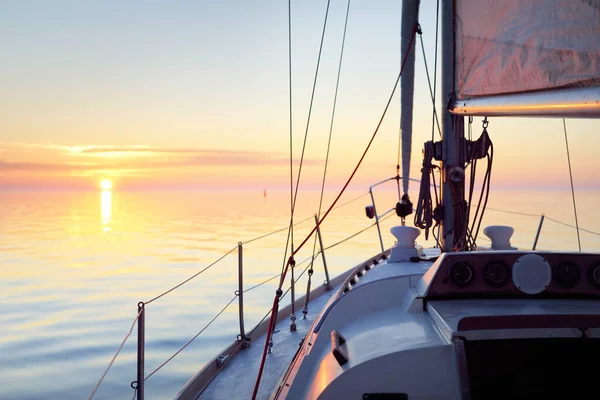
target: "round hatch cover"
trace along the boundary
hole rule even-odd
[[[548,262],[542,257],[536,254],[526,254],[516,260],[512,267],[512,278],[515,285],[521,292],[528,294],[537,294],[542,292],[547,288],[551,281],[552,275],[552,269]]]

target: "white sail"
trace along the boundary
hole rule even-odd
[[[458,99],[481,96],[555,89],[555,88],[600,86],[600,0],[456,0],[456,94]]]
[[[403,70],[401,80],[401,125],[400,125],[402,141],[402,163],[403,193],[408,193],[410,173],[410,166],[412,147],[413,107],[414,91],[415,65],[415,52],[416,38],[414,33],[414,29],[418,21],[418,2],[413,0],[403,0],[402,7],[403,11],[402,15],[401,46],[401,63],[407,53],[406,63]]]

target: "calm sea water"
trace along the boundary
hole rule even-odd
[[[289,216],[288,193],[236,192],[209,193],[197,192],[160,193],[154,192],[122,193],[116,191],[59,193],[1,192],[0,238],[0,399],[76,399],[87,398],[134,320],[138,301],[147,301],[197,272],[242,242],[286,226]],[[237,283],[237,255],[234,251],[211,269],[174,291],[147,306],[146,325],[146,376],[198,332],[234,295]],[[237,306],[235,301],[217,321],[181,353],[146,382],[147,398],[170,398],[199,369],[221,349],[233,341],[237,333]],[[570,192],[530,191],[492,192],[489,207],[546,216],[574,225]],[[286,231],[244,245],[244,287],[249,287],[279,273],[282,265]],[[129,383],[135,379],[136,343],[135,330],[94,398],[129,398],[134,395]],[[331,275],[342,272],[379,251],[377,230],[371,229],[326,252]],[[367,196],[334,211],[322,227],[325,246],[333,244],[373,223],[364,216],[364,206],[370,202]],[[511,224],[516,230],[512,244],[530,249],[539,218],[488,210],[483,224]],[[268,310],[276,285],[275,280],[245,294],[246,327],[253,327]],[[574,229],[546,220],[538,248],[577,250],[577,239]],[[600,233],[600,191],[580,191],[577,195],[580,226]],[[297,220],[309,219],[295,228],[295,243],[299,243],[313,226],[312,216],[317,209],[318,193],[303,193],[297,209]],[[600,236],[581,232],[583,251],[600,251]],[[385,247],[394,244],[389,228],[399,222],[395,217],[382,223]],[[379,210],[394,205],[393,192],[384,192],[377,197]],[[313,287],[325,279],[320,261],[315,268]],[[303,260],[311,254],[312,239],[297,260]],[[362,193],[354,192],[343,196],[341,203],[347,202]],[[301,279],[297,291],[306,292],[306,281]],[[429,245],[433,243],[420,236],[419,243]],[[490,244],[482,238],[479,244]]]

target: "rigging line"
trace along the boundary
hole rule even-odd
[[[532,217],[540,217],[540,215],[538,214],[534,214],[519,212],[507,210],[498,209],[489,207],[487,207],[488,210],[497,211],[495,212],[500,212],[517,215]]]
[[[91,400],[95,394],[102,383],[105,377],[114,363],[116,359],[132,332],[134,327],[138,320],[144,308],[141,308],[138,312],[128,332],[121,343],[106,369],[99,380],[87,400]]]
[[[251,336],[256,329],[262,324],[271,313],[273,311],[272,310],[271,307],[263,317],[254,327],[248,334],[248,336]],[[291,285],[282,295],[282,296],[280,300],[284,298],[289,292],[291,289]],[[296,283],[299,280],[308,268],[308,266],[307,266],[300,275],[295,281]],[[297,264],[297,266],[302,264],[310,259],[310,257]]]
[[[283,284],[290,264],[294,255],[299,251],[315,232],[331,211],[350,183],[358,170],[378,132],[388,110],[395,93],[407,60],[409,52],[406,52],[402,65],[392,91],[380,119],[370,140],[362,155],[350,176],[337,196],[329,208],[311,231],[302,242],[292,253],[283,272],[279,287]],[[271,319],[265,342],[263,353],[253,393],[252,400],[256,399],[265,362],[273,325],[273,319],[278,302],[277,295],[274,299],[271,314]],[[409,49],[412,45],[419,25],[415,25],[409,46]]]
[[[348,201],[337,206],[332,208],[332,211],[343,207],[356,201],[369,194],[369,192],[365,192],[360,195],[355,197]],[[287,251],[289,246],[289,241],[290,233],[288,230],[288,238],[286,244],[284,256],[284,261],[282,265],[282,274],[286,264]],[[298,225],[309,220],[315,217],[309,217],[294,224],[294,226]],[[287,227],[279,230],[271,233],[271,234],[278,233],[289,228]],[[249,243],[256,240],[263,238],[259,237],[243,243],[244,244]],[[263,235],[264,238],[270,234],[267,235]]]
[[[369,194],[369,192],[365,192],[360,195],[346,202],[336,206],[331,209],[331,211],[341,208],[356,201]],[[287,251],[289,247],[290,232],[288,230],[288,236],[285,248],[284,259],[282,266],[281,274],[283,274],[286,264]],[[313,218],[314,217],[309,217],[295,224],[296,225],[297,225],[308,220]],[[284,228],[280,231],[287,229],[288,228]]]
[[[281,276],[281,274],[277,274],[277,275],[271,277],[243,291],[244,294],[271,281]],[[318,256],[320,253],[320,251],[317,251],[315,255],[308,258],[300,262],[295,266],[297,266],[301,265],[309,260],[314,257]]]
[[[471,213],[471,208],[475,185],[476,176],[477,168],[477,162],[478,160],[475,156],[475,146],[473,146],[471,153],[468,158],[467,166],[465,166],[465,170],[468,165],[470,172],[469,187],[468,202],[466,203],[470,206],[466,209],[465,218],[465,223],[468,227]],[[477,206],[475,216],[473,220],[473,226],[475,223],[475,221],[479,212],[481,202],[479,202]],[[469,122],[468,129],[469,140],[471,140],[471,129],[472,127],[471,118],[469,118]],[[471,234],[473,227],[467,232],[469,238],[472,238]],[[470,243],[473,245],[475,243]]]
[[[307,265],[297,278],[296,278],[294,282],[297,283],[306,272],[309,269],[310,265],[311,264]],[[310,257],[309,258],[310,260]],[[290,288],[291,290],[291,287]]]
[[[244,294],[250,291],[267,283],[281,276],[281,274],[278,274],[261,282],[243,291]]]
[[[439,26],[439,11],[440,7],[439,6],[440,0],[437,0],[436,9],[436,27],[435,44],[434,67],[433,101],[434,105],[433,113],[432,118],[432,141],[434,141],[434,120],[437,120],[436,105],[435,105],[437,85],[437,74],[438,52],[438,48]],[[438,124],[438,130],[439,128],[439,122]]]
[[[335,243],[324,248],[323,251],[328,250],[341,244],[353,238],[366,231],[375,226],[378,223],[374,223],[353,234]],[[382,222],[386,220],[395,215],[395,214],[392,213],[379,220],[378,222]]]
[[[534,214],[505,210],[487,207],[488,210],[505,213],[537,218],[541,216],[538,214]],[[577,230],[577,226],[572,225],[552,218],[546,215],[545,218],[546,219],[565,226],[570,227]],[[600,236],[600,233],[589,230],[583,228],[579,228],[579,230],[591,234]]]
[[[431,83],[425,51],[423,39],[421,34],[419,35],[423,56],[425,69],[429,88],[430,96],[432,100],[433,110],[433,118],[432,125],[434,121],[437,126],[439,135],[441,136],[441,130],[437,113],[436,108],[435,99],[435,95],[432,88]],[[432,134],[435,127],[434,125],[432,128]],[[433,137],[432,140],[433,142]]]
[[[347,29],[349,12],[350,8],[351,0],[348,0],[343,32],[342,41],[335,88],[329,132],[324,169],[321,188],[321,192],[319,202],[319,206],[317,216],[318,220],[321,216],[322,206],[326,179],[330,152],[332,135],[335,117],[337,102],[341,73]],[[316,234],[315,236],[313,246],[313,259],[311,265],[314,261],[317,239]]]
[[[290,238],[292,230],[288,230],[288,231],[285,248],[281,271],[280,277],[281,275],[280,283],[280,287],[283,283],[283,279],[284,279],[283,273],[286,268],[286,267],[288,260],[287,256],[290,243]],[[293,253],[293,248],[292,251]]]
[[[206,267],[182,282],[168,290],[157,296],[148,301],[144,302],[146,306],[147,305],[157,300],[188,282],[218,263],[219,262],[234,251],[237,250],[238,246],[235,246],[215,261]]]
[[[467,208],[465,216],[465,222],[467,226],[467,234],[470,236],[473,247],[474,246],[483,217],[489,195],[489,189],[493,160],[493,144],[490,140],[490,147],[487,154],[486,153],[487,163],[486,170],[475,214],[474,214],[472,223],[470,228],[468,227],[469,223],[470,209],[472,207]],[[469,158],[474,159],[471,163],[471,172],[469,194],[469,202],[468,200],[469,207],[472,203],[472,198],[475,185],[476,175],[477,160],[474,156],[476,152],[474,148]],[[483,208],[481,208],[482,200],[485,194],[485,199],[483,204]],[[477,229],[474,235],[472,234],[477,223]],[[482,135],[487,133],[487,131],[485,127]],[[479,223],[476,222],[479,215]],[[481,209],[481,215],[479,213]]]
[[[547,216],[545,216],[545,219],[548,220],[552,221],[559,224],[572,228],[577,229],[577,227],[567,223],[557,220]],[[600,236],[600,233],[595,232],[587,229],[581,228],[579,228],[579,230],[587,233],[595,235]]]
[[[282,232],[286,230],[289,230],[289,225],[285,227],[265,234],[246,241],[242,242],[243,245],[248,244],[278,233]],[[315,217],[308,217],[304,219],[293,224],[294,227],[297,226],[314,218]]]
[[[288,67],[289,79],[288,77],[289,85],[289,123],[290,167],[290,221],[288,227],[288,231],[282,264],[281,270],[282,274],[286,264],[287,255],[291,237],[292,247],[293,249],[293,229],[294,225],[293,218],[294,214],[293,183],[293,129],[292,96],[292,59],[291,52],[292,54],[291,29],[291,0],[288,0]]]
[[[339,62],[338,67],[335,91],[330,125],[328,142],[322,182],[321,192],[319,204],[318,217],[320,218],[322,208],[323,196],[325,184],[329,158],[331,143],[332,134],[336,109],[339,85],[344,51],[348,20],[350,6],[351,0],[348,0],[347,5],[343,35]]]
[[[282,228],[242,242],[243,245],[245,245],[259,240],[287,230],[289,230],[289,225]],[[354,202],[369,194],[369,192],[365,192],[355,197],[346,202],[336,206],[332,209],[335,210],[341,208]],[[294,223],[294,227],[295,227],[303,223],[314,219],[314,215],[301,220]]]
[[[293,184],[293,108],[292,85],[292,49],[291,26],[291,0],[288,0],[288,56],[289,88],[289,128],[290,168],[290,222],[289,229],[292,240],[292,248],[293,246],[293,216],[294,206],[293,193],[294,189]],[[283,262],[285,262],[286,255],[285,253]],[[286,245],[286,254],[287,252],[287,243]]]
[[[399,136],[397,157],[396,174],[398,175],[400,174],[400,170],[401,150],[401,134],[402,130],[400,125],[399,130]],[[402,118],[401,115],[400,118]]]
[[[282,232],[289,229],[289,226],[285,226],[287,227],[282,228],[246,241],[241,243],[245,245],[272,235],[278,233]],[[369,194],[369,192],[365,192],[357,196],[346,202],[336,206],[331,210],[335,210],[343,207],[356,201]],[[294,222],[294,227],[299,225],[310,220],[314,219],[314,216],[310,216],[300,221]]]
[[[574,188],[572,172],[570,156],[566,126],[566,122],[563,117],[563,124],[565,140],[567,156],[568,160],[569,172],[571,189],[572,195],[574,212],[575,220],[577,235],[579,251],[581,252],[581,245],[579,229],[577,212],[576,205]]]
[[[308,132],[316,88],[317,81],[325,33],[327,24],[330,0],[328,0],[321,39],[311,96],[304,138],[295,190],[293,187],[293,178],[291,175],[290,179],[291,191],[295,192],[291,200],[290,232],[286,244],[282,266],[282,280],[285,279],[283,272],[286,267],[286,260],[290,237],[291,235],[291,252],[293,258],[294,250],[293,223],[293,218],[303,163],[306,145]],[[290,59],[289,67],[290,69],[290,86],[291,84],[291,0],[288,0],[289,37]],[[290,154],[290,165],[292,165],[292,157]],[[290,141],[290,149],[291,147],[291,139]]]
[[[316,86],[320,64],[325,34],[327,23],[330,4],[330,0],[328,0],[327,5],[324,21],[320,45],[317,62],[313,84],[310,103],[308,113],[303,145],[301,155],[295,189],[294,197],[292,205],[292,215],[295,208],[302,168],[306,145],[310,122],[314,100],[314,96],[316,91]]]
[[[473,237],[473,244],[474,246],[478,235],[481,225],[489,197],[490,186],[494,152],[493,149],[493,143],[490,142],[490,148],[487,157],[488,164],[484,178],[484,181],[482,185],[482,192],[481,192],[476,213],[471,228],[471,235],[475,224],[475,219],[479,211],[479,207],[481,204],[481,200],[485,190],[485,195],[481,212],[475,233]]]
[[[367,191],[356,197],[350,200],[335,207],[331,210],[335,210],[345,206],[353,202],[358,200],[363,197],[369,194],[369,192]]]
[[[272,310],[269,308],[267,312],[259,322],[255,325],[253,329],[248,332],[247,336],[252,336],[252,335],[257,328],[262,324],[271,313]]]
[[[358,162],[350,176],[342,188],[340,192],[318,223],[311,231],[304,240],[293,253],[294,254],[299,251],[312,235],[332,210],[334,206],[343,194],[355,175],[367,154],[383,122],[395,93],[407,60],[409,52],[407,52],[404,59],[399,73],[396,80],[392,91],[379,121],[372,136]],[[409,48],[411,47],[417,30],[417,26],[415,26],[411,39],[411,43],[409,43]]]
[[[402,131],[402,97],[399,95],[400,99],[399,118],[398,145],[397,158],[396,171],[396,175],[399,176],[400,172],[401,151]],[[400,50],[399,54],[402,58],[402,24],[400,24]],[[400,184],[398,179],[398,185],[399,199],[400,197]],[[410,47],[408,48],[412,47],[412,42]]]
[[[180,348],[180,349],[164,362],[160,365],[147,376],[144,379],[145,382],[147,380],[157,372],[169,362],[182,351],[191,343],[202,333],[233,303],[233,301],[239,296],[236,294],[211,320],[206,326],[199,331],[196,335]]]

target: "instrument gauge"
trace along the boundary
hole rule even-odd
[[[471,263],[464,261],[456,261],[449,269],[449,277],[452,282],[457,285],[461,287],[465,287],[471,284],[475,277],[475,271],[473,266]]]
[[[504,263],[500,261],[494,261],[487,264],[484,268],[483,272],[483,276],[485,281],[492,286],[497,287],[502,287],[508,282],[509,278],[509,271],[508,266]]]
[[[599,289],[600,289],[600,263],[597,263],[593,265],[588,269],[588,280],[591,285]]]
[[[557,265],[554,271],[553,278],[556,283],[562,287],[566,289],[571,289],[579,283],[580,279],[580,267],[573,262],[566,261],[568,262],[563,262]]]

